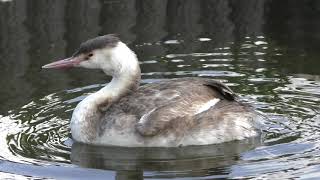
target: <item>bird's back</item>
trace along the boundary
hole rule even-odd
[[[101,122],[99,133],[101,138],[99,141],[109,141],[110,145],[114,145],[118,143],[132,143],[132,146],[166,146],[197,145],[210,144],[246,138],[258,134],[259,121],[262,117],[248,106],[238,102],[235,99],[235,94],[226,86],[214,80],[199,78],[184,78],[178,79],[166,80],[161,82],[148,84],[140,87],[137,91],[130,93],[108,108]],[[116,138],[125,138],[121,140],[113,139]],[[111,142],[109,137],[114,137]]]

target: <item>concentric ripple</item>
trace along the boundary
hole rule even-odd
[[[69,134],[68,123],[66,116],[70,110],[70,106],[62,101],[57,94],[52,94],[36,101],[33,101],[17,110],[12,111],[10,116],[6,117],[15,122],[10,125],[10,130],[7,135],[6,140],[9,149],[15,156],[20,157],[27,161],[31,162],[41,160],[63,162],[68,161],[69,151],[70,153],[70,148],[63,143],[68,139]],[[15,159],[10,159],[15,162]]]

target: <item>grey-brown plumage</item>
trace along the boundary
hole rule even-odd
[[[161,138],[170,139],[170,142],[166,142],[172,146],[193,145],[197,143],[184,144],[186,140],[201,143],[201,137],[196,134],[201,134],[201,132],[208,132],[208,136],[210,136],[211,131],[216,129],[217,134],[212,134],[217,140],[223,142],[225,138],[230,140],[243,139],[239,134],[235,132],[234,127],[236,125],[237,117],[242,117],[251,122],[254,126],[247,128],[245,124],[242,128],[242,133],[252,133],[252,131],[259,132],[257,129],[259,125],[254,122],[256,117],[262,118],[250,106],[240,103],[235,100],[236,95],[225,85],[215,80],[202,78],[182,78],[167,80],[157,83],[148,84],[140,87],[137,91],[130,92],[112,105],[109,108],[105,113],[100,125],[99,133],[102,137],[104,133],[116,128],[116,131],[126,133],[131,129],[138,138],[142,146],[147,146],[152,143],[155,147],[157,143],[151,142]],[[212,99],[219,99],[220,101],[211,108],[205,111],[197,113],[198,107]],[[203,144],[209,144],[204,141]],[[192,139],[192,135],[196,136]]]
[[[140,87],[137,91],[129,93],[128,95],[123,97],[117,102],[112,105],[107,111],[104,119],[109,119],[110,116],[115,116],[114,121],[117,121],[118,116],[122,114],[132,117],[137,121],[135,127],[138,133],[142,136],[155,136],[171,126],[169,125],[178,118],[194,118],[196,113],[197,107],[192,108],[192,106],[205,103],[210,99],[218,98],[222,100],[222,102],[233,101],[234,93],[226,86],[216,81],[202,78],[182,78],[180,79],[176,79],[168,80],[157,83],[150,84]],[[105,132],[106,125],[102,123],[101,132]],[[143,123],[137,122],[145,115]],[[108,120],[101,123],[112,122]],[[184,123],[183,119],[180,123]],[[197,116],[201,116],[201,114]]]

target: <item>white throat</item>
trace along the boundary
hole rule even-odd
[[[99,64],[100,68],[108,75],[110,75],[113,77],[110,83],[95,93],[88,96],[82,101],[78,104],[73,113],[70,126],[73,138],[77,141],[84,142],[92,141],[96,137],[99,130],[99,123],[102,115],[101,108],[109,107],[113,103],[118,100],[129,92],[134,91],[138,88],[140,79],[140,69],[138,61],[136,56],[134,52],[129,49],[123,42],[119,42],[117,46],[111,49],[101,50],[97,52],[97,56],[93,63]]]
[[[123,96],[125,92],[135,90],[139,86],[140,76],[141,76],[140,71],[139,63],[137,58],[134,52],[130,49],[123,43],[119,42],[117,46],[111,49],[108,49],[104,52],[103,50],[101,53],[106,56],[104,58],[108,57],[108,61],[104,60],[102,61],[106,63],[101,63],[101,68],[107,75],[111,75],[113,77],[110,83],[106,86],[97,92],[93,94],[90,98],[94,98],[97,104],[103,104],[104,100],[108,99],[111,100],[111,99],[115,100]]]

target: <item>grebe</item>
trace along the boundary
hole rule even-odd
[[[136,54],[125,45],[117,36],[109,34],[91,39],[81,44],[79,49],[69,58],[45,65],[41,68],[83,67],[93,69],[100,69],[106,74],[113,77],[111,82],[98,91],[88,96],[77,105],[72,116],[70,126],[73,139],[79,142],[96,145],[105,145],[135,147],[173,147],[193,145],[203,145],[219,143],[235,140],[240,140],[250,137],[259,135],[262,116],[250,107],[236,100],[236,96],[230,88],[215,80],[203,78],[182,78],[166,80],[159,82],[139,86],[141,72]]]

